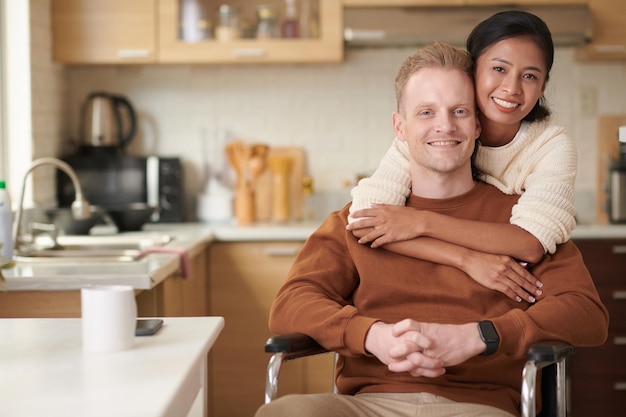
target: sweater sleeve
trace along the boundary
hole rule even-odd
[[[490,148],[481,146],[477,152],[475,162],[481,172],[481,179],[508,194],[521,194],[520,200],[513,208],[510,223],[516,225],[530,233],[538,239],[547,253],[554,253],[557,245],[568,241],[575,226],[574,185],[577,166],[577,153],[575,145],[567,133],[563,128],[550,125],[548,121],[529,124],[525,132],[508,145],[502,147]]]
[[[358,210],[368,208],[377,203],[395,205],[404,205],[410,192],[411,180],[410,172],[409,153],[407,144],[395,138],[391,146],[381,161],[380,165],[371,177],[360,180],[357,186],[353,188],[351,192],[352,198],[352,204],[350,210],[351,214]],[[348,221],[351,223],[355,220],[350,214]]]
[[[574,188],[577,166],[577,153],[575,145],[568,135],[561,131],[558,135],[552,136],[534,153],[535,158],[528,162],[531,171],[527,171],[524,175],[526,179],[523,192],[517,204],[512,209],[511,223],[518,226],[532,234],[542,243],[544,250],[552,255],[556,250],[556,246],[569,240],[572,232],[576,225],[575,218],[576,210],[574,204]]]
[[[580,253],[573,242],[565,242],[554,255],[547,255],[544,260],[530,272],[544,282],[544,293],[539,300],[526,310],[513,308],[498,317],[491,318],[500,337],[498,352],[516,358],[524,358],[531,344],[547,340],[559,340],[581,347],[601,345],[607,339],[609,318],[608,312],[602,302]]]

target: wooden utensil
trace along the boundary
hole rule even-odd
[[[289,189],[289,178],[293,165],[293,158],[288,156],[276,155],[271,155],[268,160],[269,166],[272,173],[272,220],[279,222],[284,222],[290,219],[290,209],[291,203]]]

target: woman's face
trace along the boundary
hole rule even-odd
[[[530,38],[508,38],[500,41],[487,48],[477,60],[475,77],[477,106],[482,114],[481,121],[485,130],[487,124],[496,124],[514,126],[516,131],[521,121],[533,108],[544,92],[547,74],[547,70],[544,58],[539,47]]]

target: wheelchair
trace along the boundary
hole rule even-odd
[[[566,367],[569,356],[574,352],[574,348],[568,344],[560,342],[542,342],[531,346],[527,355],[527,361],[522,372],[521,409],[521,417],[567,417],[567,407]],[[272,354],[267,369],[265,395],[265,403],[269,403],[276,398],[278,390],[278,380],[281,367],[286,361],[329,352],[308,336],[299,333],[269,337],[265,345],[265,352]],[[542,397],[542,410],[536,415],[536,394],[539,389]],[[537,387],[537,376],[540,371],[542,375],[541,387]],[[338,354],[334,353],[335,357],[334,364],[335,368]],[[333,391],[337,393],[336,387],[333,382]]]

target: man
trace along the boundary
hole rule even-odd
[[[607,336],[608,316],[579,253],[571,242],[562,245],[557,252],[534,267],[532,273],[544,283],[543,297],[534,304],[519,303],[470,279],[458,269],[408,257],[360,244],[346,228],[349,205],[340,211],[332,213],[304,245],[272,307],[269,329],[276,333],[305,332],[326,348],[341,353],[337,381],[340,393],[348,395],[312,394],[283,397],[259,409],[256,417],[269,416],[478,416],[509,417],[519,415],[521,372],[528,346],[542,340],[561,340],[581,347],[602,344]],[[512,207],[520,196],[503,194],[494,187],[472,180],[471,157],[480,128],[476,118],[469,57],[463,52],[446,44],[435,43],[410,56],[401,67],[396,80],[398,109],[393,115],[393,126],[397,137],[407,142],[411,156],[412,193],[406,206],[469,219],[507,223]]]

